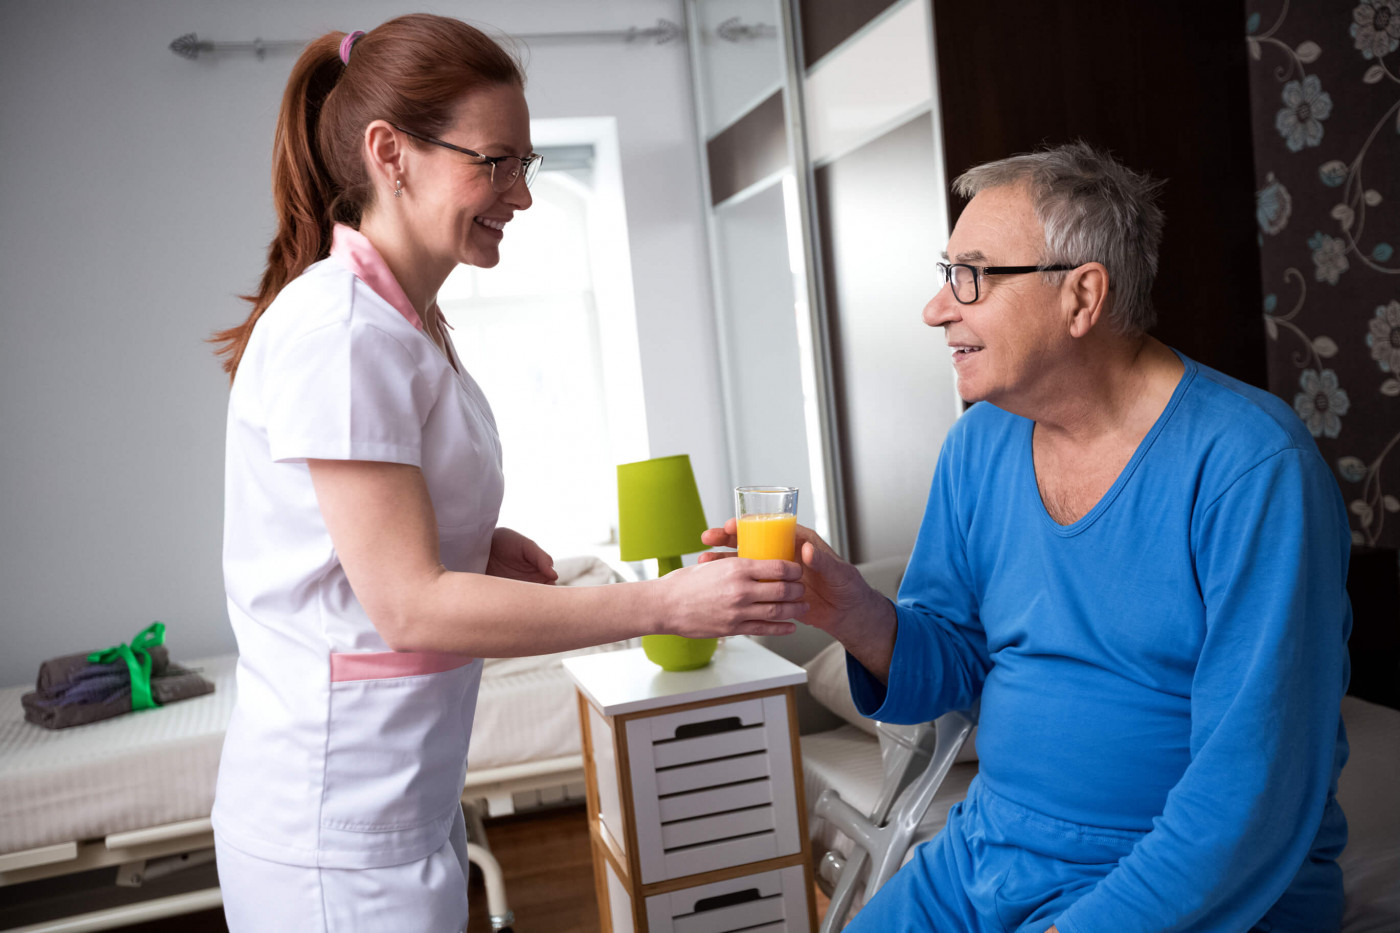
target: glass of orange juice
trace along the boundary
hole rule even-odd
[[[738,486],[735,491],[736,511],[738,531],[738,556],[742,558],[796,560],[796,515],[799,489],[795,487],[777,486]]]

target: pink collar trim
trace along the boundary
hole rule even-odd
[[[417,329],[422,331],[424,327],[421,319],[384,260],[369,239],[360,232],[344,224],[336,224],[333,229],[333,238],[330,255],[344,263],[352,273],[362,280],[380,297],[394,308]]]

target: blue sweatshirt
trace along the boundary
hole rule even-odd
[[[924,722],[982,697],[979,734],[980,779],[994,792],[1034,811],[1088,826],[1145,831],[1147,835],[1103,880],[1055,921],[1062,933],[1248,929],[1287,893],[1337,917],[1317,917],[1323,930],[1338,924],[1342,892],[1335,859],[1345,845],[1346,825],[1334,795],[1347,748],[1339,708],[1350,669],[1345,647],[1352,619],[1345,584],[1351,537],[1339,489],[1303,424],[1281,400],[1183,357],[1185,372],[1164,410],[1108,493],[1072,525],[1056,525],[1040,501],[1032,459],[1032,422],[987,404],[974,405],[957,423],[943,446],[925,515],[897,602],[898,630],[887,688],[848,658],[853,694],[863,714],[894,723]]]

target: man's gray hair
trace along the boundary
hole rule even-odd
[[[969,199],[983,189],[1026,184],[1035,212],[1043,227],[1045,245],[1040,265],[1077,265],[1097,260],[1106,267],[1113,300],[1108,318],[1118,332],[1131,335],[1144,332],[1157,322],[1150,295],[1157,268],[1164,215],[1155,198],[1163,183],[1127,168],[1107,153],[1082,141],[1023,154],[973,167],[952,183],[956,193]],[[1042,273],[1051,284],[1063,281],[1065,272]]]

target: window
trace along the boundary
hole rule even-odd
[[[626,237],[606,230],[605,217],[622,217],[619,183],[611,194],[590,146],[541,147],[536,126],[537,147],[545,154],[544,170],[532,185],[533,207],[516,215],[506,230],[499,266],[486,270],[463,266],[454,271],[438,294],[458,355],[490,400],[502,440],[506,482],[500,522],[535,539],[556,558],[592,554],[617,565],[616,463],[647,457],[641,403],[626,387],[640,384],[629,266],[605,254],[626,249]],[[609,369],[635,370],[635,379],[618,380]]]

